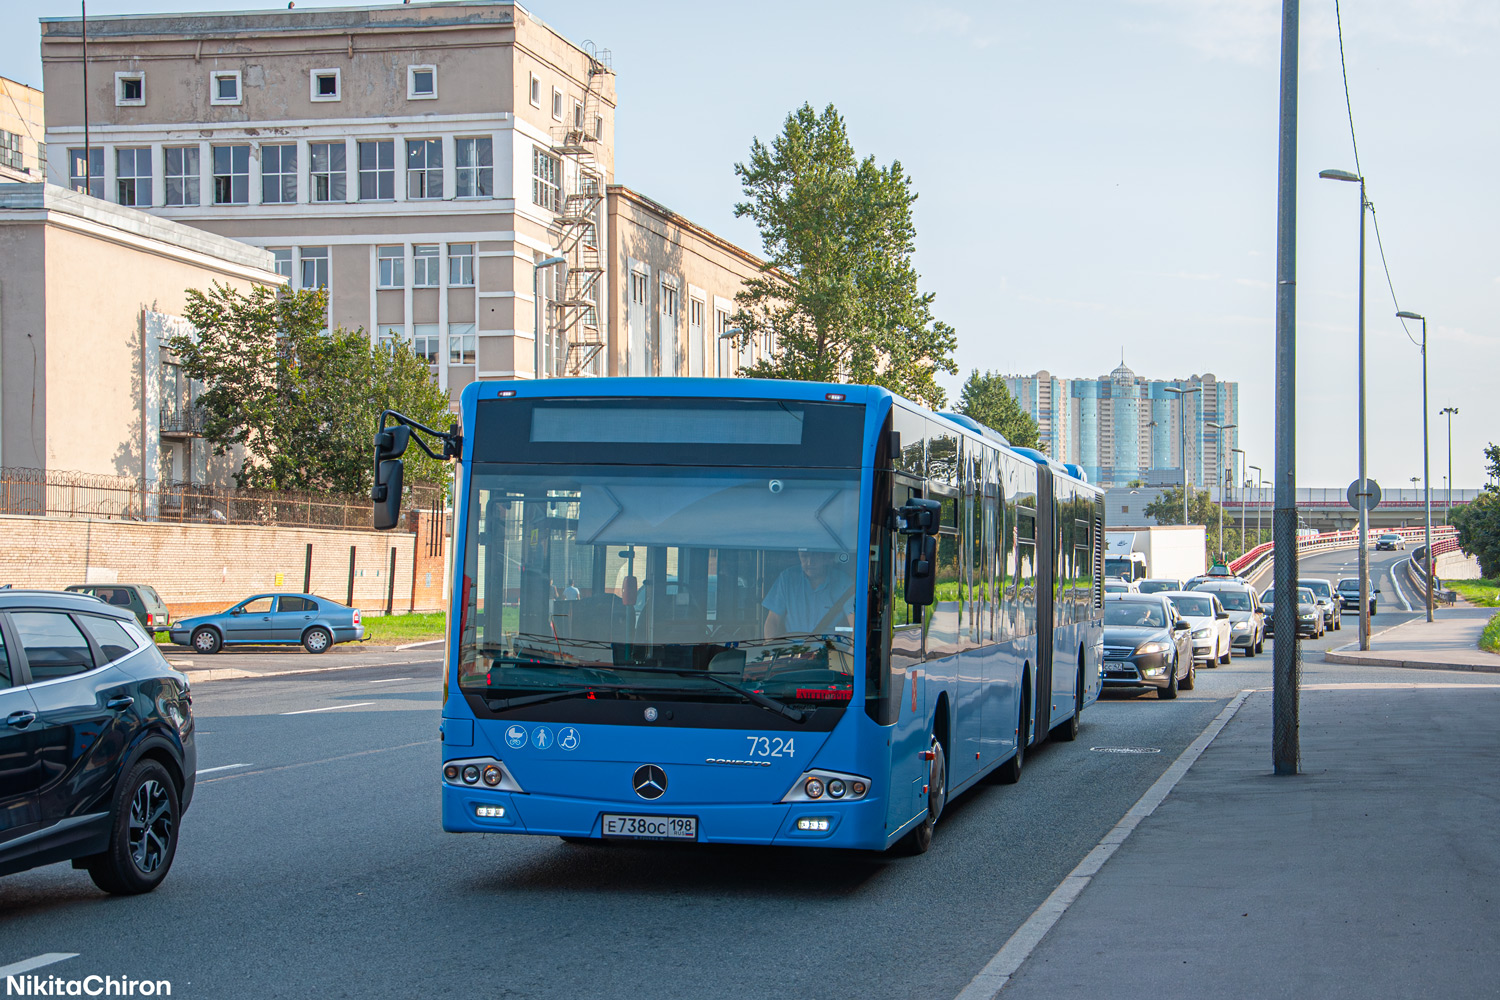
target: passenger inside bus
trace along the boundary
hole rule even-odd
[[[799,564],[782,571],[762,603],[768,613],[764,627],[764,638],[824,632],[836,626],[852,628],[854,608],[853,603],[855,583],[851,575],[837,563],[833,553],[799,549]]]

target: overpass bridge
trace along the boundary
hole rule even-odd
[[[1300,525],[1324,532],[1352,530],[1358,528],[1358,512],[1348,504],[1345,488],[1298,488],[1296,503]],[[1424,490],[1408,489],[1383,489],[1380,505],[1369,512],[1371,529],[1386,530],[1423,525],[1425,513]],[[1247,521],[1254,528],[1258,514],[1262,528],[1269,529],[1273,518],[1274,498],[1271,487],[1260,490],[1223,490],[1219,488],[1208,488],[1213,500],[1218,504],[1222,492],[1226,528]],[[1446,490],[1434,489],[1432,493],[1432,521],[1435,526],[1445,524],[1447,510],[1466,506],[1483,491],[1474,489],[1452,490],[1451,501]]]

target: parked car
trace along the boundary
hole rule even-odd
[[[182,815],[192,800],[197,767],[188,678],[172,669],[130,611],[83,594],[9,589],[0,592],[0,876],[65,860],[86,871],[98,887],[115,895],[149,892],[162,882],[173,862]]]
[[[1106,577],[1103,581],[1103,589],[1106,594],[1131,593],[1137,593],[1137,583],[1126,581],[1120,578],[1112,577]]]
[[[143,584],[76,584],[66,587],[65,591],[91,595],[112,606],[129,609],[144,628],[152,632],[168,630],[170,623],[170,616],[166,604],[151,586]]]
[[[1178,591],[1183,591],[1185,587],[1182,580],[1173,578],[1148,578],[1136,582],[1137,592],[1145,594]]]
[[[1196,666],[1193,658],[1189,624],[1173,609],[1171,602],[1161,595],[1119,594],[1106,596],[1104,602],[1104,659],[1102,682],[1105,689],[1153,687],[1159,698],[1169,700],[1176,697],[1178,689],[1190,690],[1195,686]]]
[[[1299,635],[1305,634],[1311,638],[1321,638],[1325,633],[1324,619],[1313,592],[1305,587],[1298,587],[1298,600],[1297,631]],[[1274,586],[1261,594],[1267,636],[1274,637]]]
[[[1376,546],[1376,550],[1402,550],[1406,549],[1404,537],[1397,533],[1385,533],[1377,537]]]
[[[1226,579],[1206,583],[1195,589],[1193,593],[1209,592],[1217,597],[1230,617],[1232,647],[1240,648],[1246,657],[1253,657],[1262,651],[1266,632],[1266,618],[1259,597],[1254,588],[1240,580]]]
[[[323,653],[337,643],[363,640],[364,634],[360,611],[312,594],[256,594],[220,613],[186,618],[173,625],[170,631],[171,642],[190,647],[199,653],[212,654],[227,645],[279,645],[301,644],[309,653]]]
[[[1335,593],[1332,582],[1326,579],[1314,578],[1298,579],[1298,586],[1308,588],[1313,593],[1319,608],[1323,615],[1325,629],[1332,631],[1341,631],[1342,606]]]
[[[1165,594],[1179,614],[1190,623],[1193,657],[1207,666],[1229,663],[1232,655],[1231,626],[1228,613],[1213,593],[1196,590],[1192,592],[1170,592]]]
[[[1341,609],[1358,610],[1359,594],[1359,581],[1357,577],[1339,579],[1336,589],[1340,600]],[[1372,618],[1376,614],[1377,602],[1377,597],[1382,591],[1378,588],[1374,588],[1371,592],[1369,599],[1369,614]]]

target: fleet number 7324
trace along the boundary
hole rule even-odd
[[[748,755],[752,757],[794,757],[794,738],[789,738],[748,736],[750,745]]]

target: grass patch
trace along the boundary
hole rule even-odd
[[[446,614],[442,612],[415,613],[380,616],[362,615],[362,623],[370,644],[381,645],[396,645],[440,639],[444,637],[446,626]]]
[[[1478,644],[1480,649],[1494,653],[1500,653],[1500,613],[1496,613],[1490,620],[1479,640]]]
[[[1444,584],[1473,604],[1486,607],[1500,607],[1500,579],[1467,579],[1465,580],[1445,580]]]

